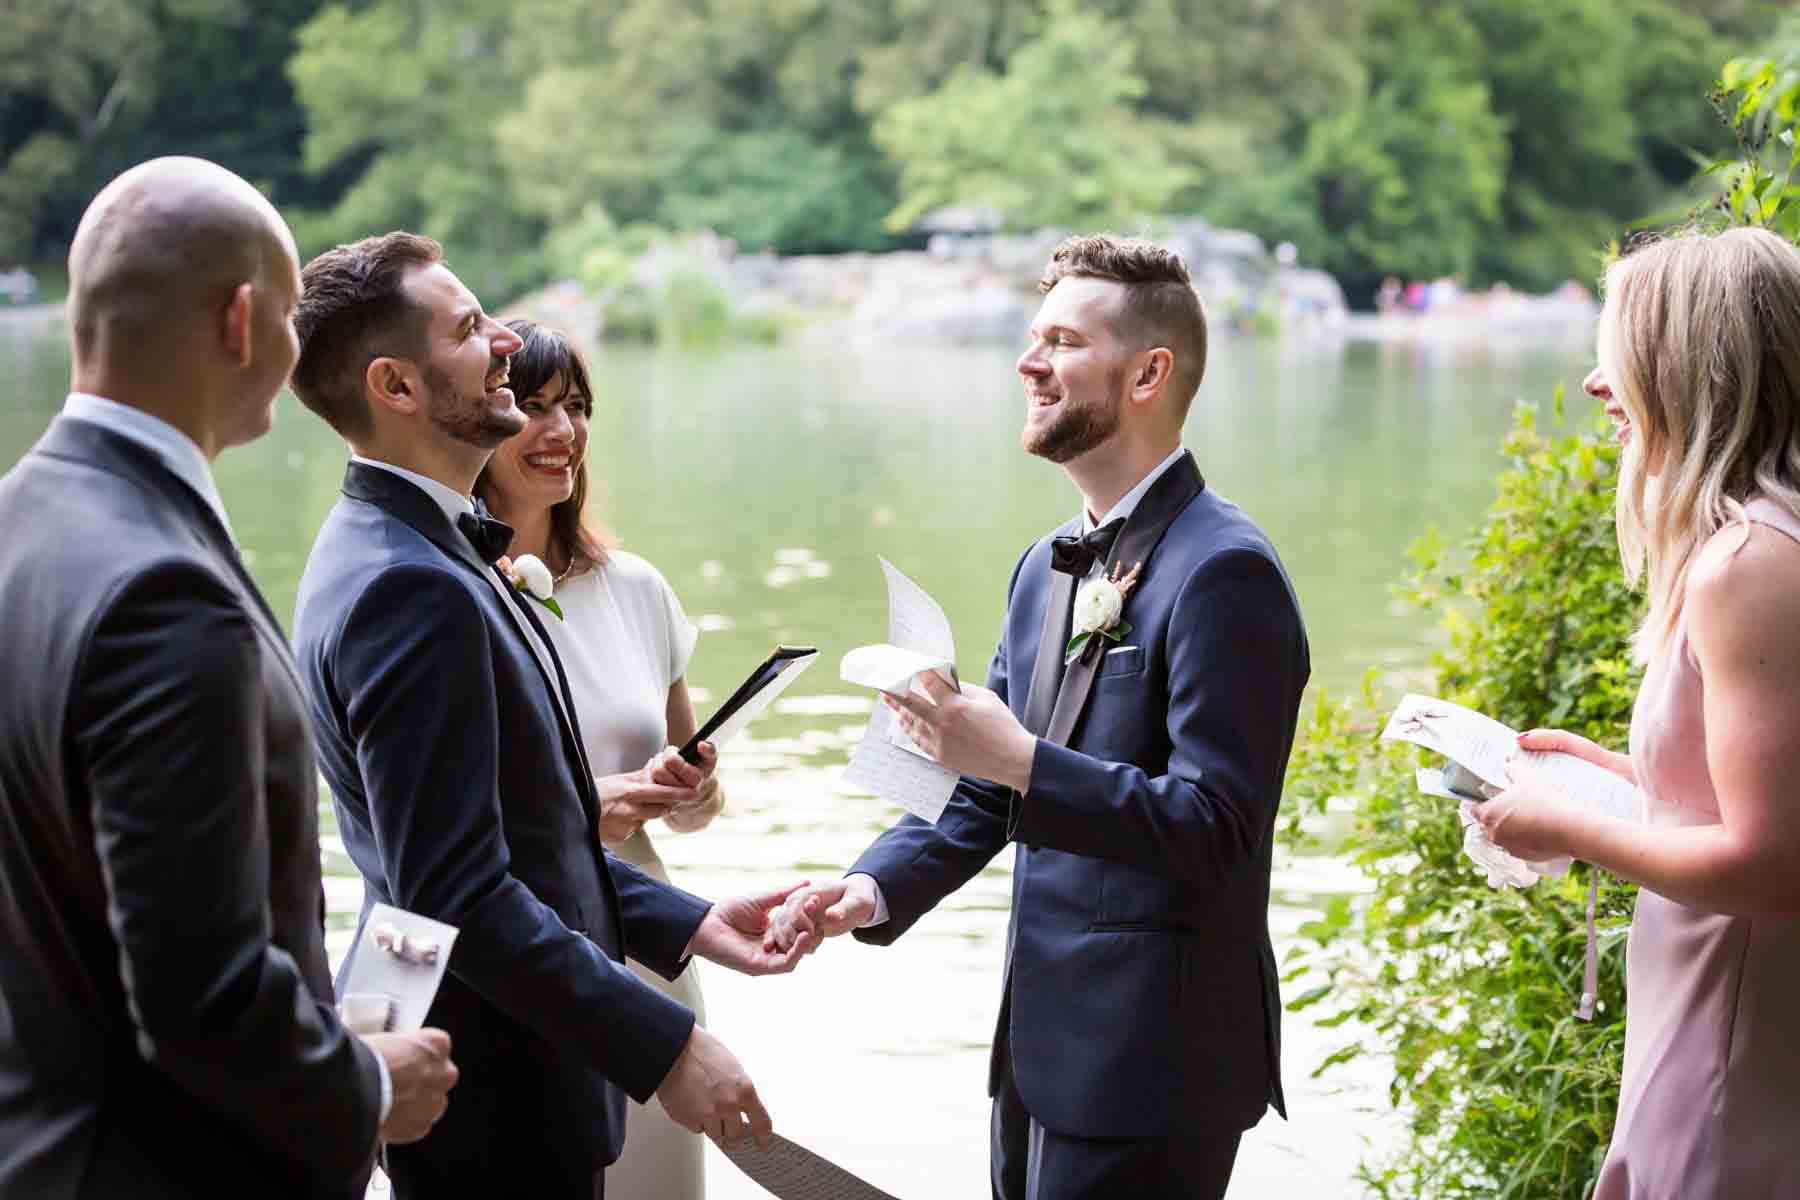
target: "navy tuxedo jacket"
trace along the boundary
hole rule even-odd
[[[1272,833],[1310,658],[1295,594],[1269,541],[1239,509],[1201,486],[1152,548],[1122,613],[1132,630],[1101,659],[1065,747],[1040,736],[1027,795],[965,776],[936,825],[908,817],[878,840],[851,869],[877,878],[889,909],[889,922],[856,931],[859,940],[886,945],[979,871],[1009,840],[1017,842],[1005,988],[989,1089],[997,1082],[1001,1054],[1010,1053],[1015,1084],[1028,1112],[1051,1131],[1087,1137],[1144,1138],[1197,1130],[1236,1131],[1255,1124],[1269,1104],[1284,1112],[1279,1077],[1277,973],[1267,927]],[[1002,635],[988,683],[1024,721],[1053,584],[1048,536],[1027,551],[1014,570]],[[1166,474],[1198,472],[1186,458]],[[1054,532],[1080,533],[1078,521]]]
[[[427,1022],[450,1032],[461,1075],[446,1115],[417,1149],[448,1173],[465,1168],[477,1179],[500,1159],[536,1153],[545,1146],[588,1155],[596,1167],[616,1159],[623,1142],[625,1095],[646,1103],[683,1049],[696,1019],[690,1011],[642,982],[621,961],[627,954],[672,979],[685,967],[681,956],[709,905],[614,858],[597,841],[595,788],[561,679],[548,676],[507,606],[528,603],[509,588],[503,598],[464,537],[422,490],[392,473],[353,462],[306,565],[298,601],[294,638],[320,753],[344,841],[366,884],[366,903],[386,902],[460,927],[446,978]],[[519,1121],[542,1138],[536,1145],[496,1145]]]
[[[149,450],[94,423],[60,417],[0,485],[0,791],[0,1197],[359,1196],[378,1132],[379,1074],[373,1052],[335,1020],[324,940],[316,774],[302,697],[286,641],[212,509]]]

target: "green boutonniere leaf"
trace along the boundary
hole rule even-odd
[[[564,619],[564,614],[558,602],[553,597],[539,598],[539,602],[559,619]]]
[[[1065,666],[1072,665],[1081,655],[1084,649],[1096,634],[1103,638],[1117,642],[1130,633],[1132,628],[1130,624],[1121,620],[1110,626],[1100,630],[1078,634],[1069,641],[1065,650]]]

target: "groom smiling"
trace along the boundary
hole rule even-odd
[[[888,945],[1014,841],[1013,895],[1000,1012],[990,1064],[992,1189],[999,1200],[1092,1200],[1118,1196],[1222,1197],[1243,1131],[1282,1103],[1278,1066],[1279,994],[1267,920],[1273,825],[1310,659],[1295,595],[1270,542],[1242,511],[1207,488],[1180,432],[1205,368],[1205,316],[1180,258],[1148,243],[1089,236],[1057,248],[1040,285],[1045,297],[1018,365],[1027,400],[1023,448],[1062,466],[1083,497],[1083,514],[1029,547],[1013,572],[1002,634],[985,689],[922,676],[929,697],[889,701],[920,748],[964,775],[937,824],[908,817],[877,840],[842,880],[791,895],[770,937],[785,948],[816,922],[817,933]]]

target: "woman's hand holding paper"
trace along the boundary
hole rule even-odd
[[[1575,827],[1585,815],[1564,805],[1553,792],[1540,786],[1532,771],[1514,764],[1508,768],[1509,788],[1491,800],[1472,804],[1469,809],[1491,842],[1521,859],[1536,863],[1574,856]],[[1527,749],[1553,749],[1576,753],[1564,745],[1533,745]]]
[[[1634,786],[1638,783],[1635,769],[1629,755],[1607,750],[1586,737],[1562,730],[1548,729],[1533,729],[1518,734],[1517,741],[1520,748],[1527,751],[1560,752],[1585,760],[1618,776]]]

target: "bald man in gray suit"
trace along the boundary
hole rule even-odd
[[[0,488],[0,704],[0,1197],[345,1196],[359,1191],[380,1136],[397,1142],[421,1138],[443,1110],[456,1073],[442,1032],[355,1038],[335,1018],[325,951],[313,751],[286,639],[241,561],[208,464],[221,450],[262,436],[298,352],[292,322],[300,281],[292,236],[269,202],[237,176],[199,159],[159,159],[128,171],[100,193],[84,215],[70,254],[73,385],[63,411]]]

